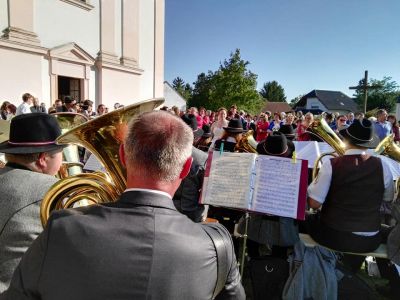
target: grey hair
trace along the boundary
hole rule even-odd
[[[172,181],[177,179],[181,172],[185,161],[190,157],[192,152],[193,134],[192,130],[179,117],[164,111],[154,111],[142,114],[132,120],[128,126],[128,134],[125,141],[125,150],[128,167],[139,168],[143,176],[153,178],[164,181]]]

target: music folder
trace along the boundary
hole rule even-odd
[[[259,155],[252,153],[245,153],[219,152],[209,152],[205,173],[203,187],[200,199],[200,204],[207,204],[248,211],[303,220],[305,219],[305,212],[308,177],[308,161],[306,160]]]

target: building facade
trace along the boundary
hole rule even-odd
[[[96,105],[103,104],[111,108],[117,102],[126,105],[150,98],[163,96],[164,66],[164,0],[0,0],[0,102],[6,100],[18,105],[21,101],[22,94],[28,91],[48,106],[67,95],[79,100],[91,99]]]

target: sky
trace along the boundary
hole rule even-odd
[[[354,92],[348,87],[357,85],[359,80],[364,77],[364,71],[368,70],[370,78],[381,80],[385,75],[400,84],[400,0],[165,0],[165,80],[171,83],[178,76],[188,83],[193,84],[199,73],[218,70],[220,63],[229,58],[236,48],[240,49],[242,59],[250,62],[248,69],[258,75],[258,91],[266,82],[276,80],[284,89],[288,101],[315,89],[340,91],[351,97]]]

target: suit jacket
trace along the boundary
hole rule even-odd
[[[128,191],[123,194],[119,201],[103,205],[64,210],[53,213],[46,228],[25,255],[15,273],[9,289],[0,299],[56,299],[61,300],[104,299],[211,299],[216,282],[217,274],[216,253],[212,242],[200,224],[194,223],[185,216],[177,212],[171,200],[163,195],[145,191]],[[229,272],[224,289],[216,299],[245,299],[244,293],[236,263],[232,242],[226,230],[221,227],[228,250]]]
[[[0,170],[0,293],[7,288],[11,279],[12,275],[22,256],[34,240],[39,234],[43,230],[40,219],[40,203],[47,191],[57,180],[54,176],[38,173],[23,169],[17,169],[6,167]]]

